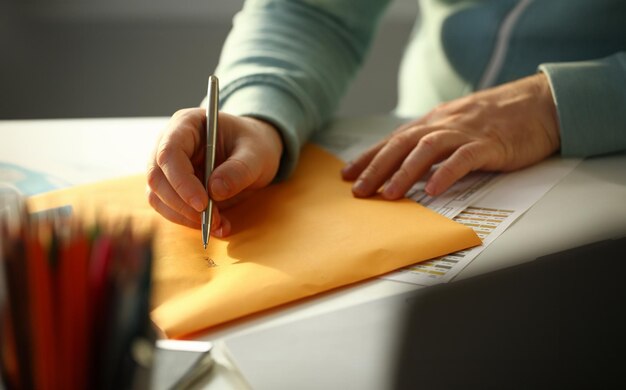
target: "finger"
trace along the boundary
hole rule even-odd
[[[353,181],[357,179],[359,175],[363,172],[373,159],[391,138],[401,133],[415,128],[420,121],[419,119],[403,124],[397,128],[388,136],[364,152],[355,159],[347,163],[345,167],[342,168],[341,173],[343,179],[347,181]]]
[[[430,130],[426,128],[418,128],[399,133],[390,138],[375,156],[359,176],[352,188],[353,194],[358,197],[365,197],[370,196],[376,192],[380,187],[399,167],[404,159],[417,144],[421,137]]]
[[[224,216],[220,214],[220,225],[216,227],[216,228],[212,230],[211,234],[216,237],[221,238],[228,237],[226,236],[230,235],[232,229],[230,220]]]
[[[398,199],[404,196],[413,185],[428,172],[433,165],[443,160],[451,154],[455,149],[468,142],[468,138],[462,133],[451,131],[442,130],[430,133],[421,138],[415,147],[404,160],[399,168],[385,185],[382,194],[385,199]]]
[[[257,181],[262,173],[262,168],[264,163],[255,151],[254,147],[247,147],[242,145],[234,150],[232,155],[215,169],[210,178],[210,194],[212,198],[217,201],[222,201],[234,197],[246,188],[254,188]]]
[[[172,222],[192,228],[197,229],[201,228],[200,214],[196,214],[196,218],[192,219],[188,219],[183,215],[175,211],[170,208],[152,191],[148,191],[148,201],[151,206],[161,215],[167,219]]]
[[[220,212],[219,207],[215,204],[213,204],[212,209],[212,215],[211,228],[210,230],[211,234],[219,237],[223,236],[222,230],[224,229],[224,224],[228,225],[227,233],[231,232],[230,231],[230,223]]]
[[[163,203],[160,198],[150,191],[148,194],[148,200],[151,206],[160,214],[171,222],[196,229],[200,229],[202,223],[200,214],[195,214],[195,218],[189,219],[173,210]],[[211,232],[213,235],[219,238],[225,237],[229,235],[231,231],[231,224],[229,220],[219,213],[219,209],[214,206],[212,215]]]
[[[343,179],[347,181],[355,181],[358,177],[369,164],[376,155],[384,146],[388,142],[388,138],[385,139],[380,141],[375,145],[371,147],[366,151],[360,155],[355,159],[342,168],[341,173]]]
[[[385,145],[391,138],[403,132],[413,129],[422,122],[422,118],[418,118],[418,119],[405,123],[396,128],[391,134],[370,148],[352,161],[348,162],[346,166],[341,170],[342,178],[347,181],[355,181],[357,178],[369,164],[376,155]]]
[[[159,167],[155,165],[153,165],[148,168],[147,177],[147,181],[149,196],[156,196],[170,209],[180,215],[189,220],[195,220],[200,212],[183,201],[167,180]]]
[[[489,147],[484,147],[480,142],[472,142],[461,146],[444,161],[435,171],[429,180],[425,187],[425,192],[431,196],[435,196],[444,192],[452,185],[470,172],[481,169],[489,161],[490,157]]]
[[[205,118],[203,109],[190,109],[179,111],[174,115],[162,137],[156,150],[154,160],[156,165],[160,168],[171,187],[182,200],[200,213],[206,206],[208,199],[203,183],[196,176],[192,162],[195,158],[195,154],[201,149],[201,130],[204,125]]]

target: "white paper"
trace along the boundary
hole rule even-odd
[[[474,202],[452,219],[474,229],[484,243],[480,246],[439,258],[420,263],[382,277],[386,279],[421,285],[429,285],[450,281],[492,242],[555,185],[578,165],[581,159],[565,159],[554,157],[538,164],[519,171],[504,174],[499,174],[497,180],[493,180],[493,185],[486,186],[480,189],[486,193],[476,195]],[[441,195],[446,198],[446,193]]]

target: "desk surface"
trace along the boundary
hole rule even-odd
[[[457,278],[465,278],[511,265],[549,253],[603,239],[626,235],[626,155],[620,154],[584,160],[551,190],[461,272]],[[157,135],[167,122],[167,118],[127,118],[123,119],[92,119],[13,121],[0,121],[0,162],[11,162],[30,169],[42,171],[72,184],[80,184],[113,177],[143,172]],[[382,279],[375,279],[276,309],[217,328],[203,335],[201,339],[215,340],[219,339],[232,340],[277,326],[281,326],[343,309],[354,308],[361,304],[414,291],[418,286]],[[378,117],[343,121],[344,125],[359,128],[365,141],[372,142],[384,133],[393,129],[398,122],[397,118]],[[324,372],[320,362],[303,360],[293,363],[319,373]],[[605,270],[599,267],[590,269],[590,278],[600,278]],[[380,316],[389,315],[388,310],[381,310],[372,327],[380,326]],[[354,357],[363,363],[378,357]],[[308,346],[324,348],[324,344],[317,340]],[[288,378],[290,373],[279,369],[276,374]],[[329,355],[324,365],[332,364],[333,355]],[[226,386],[222,380],[220,388]]]

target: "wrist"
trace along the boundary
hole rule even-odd
[[[251,121],[261,134],[264,140],[267,140],[269,146],[274,149],[274,150],[278,156],[282,155],[284,147],[284,143],[280,132],[277,126],[270,122],[266,120],[255,117],[249,116],[245,116],[244,119]]]
[[[553,145],[556,145],[557,150],[560,146],[560,129],[556,104],[548,78],[542,71],[533,76],[535,82],[536,96],[538,97],[539,103],[543,113],[542,117],[544,118],[543,122],[548,136]]]
[[[250,123],[255,135],[254,147],[264,156],[263,160],[264,170],[266,173],[264,181],[268,183],[274,181],[281,165],[285,148],[283,138],[278,126],[267,120],[252,116],[241,116],[242,119]]]

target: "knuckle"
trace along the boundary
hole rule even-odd
[[[496,126],[491,125],[487,125],[482,127],[481,126],[480,133],[485,139],[490,140],[494,142],[503,143],[503,134],[502,134],[500,129]]]
[[[178,179],[174,180],[170,183],[172,187],[177,194],[181,194],[181,190],[183,190],[185,186],[185,183],[183,179],[181,178],[176,178]]]
[[[401,183],[406,183],[412,180],[412,171],[407,167],[403,165],[398,169],[394,175],[393,179]]]
[[[451,101],[443,102],[439,103],[435,106],[424,116],[425,123],[431,123],[436,121],[440,117],[446,114],[450,109]]]
[[[409,131],[404,131],[394,135],[393,137],[389,139],[388,143],[388,147],[395,150],[402,149],[410,148],[411,134]]]
[[[476,151],[475,149],[469,146],[464,146],[466,147],[462,147],[457,150],[458,157],[461,161],[462,162],[472,168],[473,168],[477,160],[477,156]]]
[[[180,201],[179,202],[175,202],[177,203],[172,208],[177,214],[181,215],[185,215],[187,211],[188,207],[184,202]]]
[[[189,108],[185,108],[183,109],[177,110],[172,116],[172,120],[179,120],[187,116],[187,115],[193,110]]]
[[[182,110],[177,110],[171,117],[172,120],[176,120],[180,118],[183,114],[184,116],[184,109],[180,109]]]
[[[160,199],[157,194],[153,191],[147,188],[146,193],[147,200],[150,206],[156,210],[158,210],[160,206]]]
[[[166,166],[176,153],[176,146],[170,142],[166,142],[161,144],[158,149],[155,158],[155,160],[158,166],[162,167]]]
[[[381,170],[381,168],[378,163],[374,161],[366,167],[367,168],[363,171],[362,178],[367,178],[376,177],[380,174]]]
[[[394,137],[400,134],[402,134],[410,131],[417,127],[416,123],[411,122],[399,127],[392,131],[389,135],[389,137]]]
[[[161,178],[161,171],[159,167],[153,164],[151,164],[148,168],[146,174],[146,181],[149,188],[150,189],[155,190],[158,188]]]
[[[456,167],[451,164],[444,163],[443,162],[438,169],[439,175],[447,180],[449,180],[457,177],[458,173]]]
[[[419,144],[420,148],[426,151],[427,152],[431,153],[437,150],[440,143],[440,136],[439,136],[435,133],[429,133],[421,138],[418,144]]]
[[[233,158],[229,160],[232,164],[232,168],[238,180],[242,181],[240,182],[250,183],[254,182],[256,178],[249,164],[242,160]]]
[[[434,149],[436,144],[437,144],[436,136],[435,136],[431,134],[424,136],[420,141],[421,145],[429,149]]]

